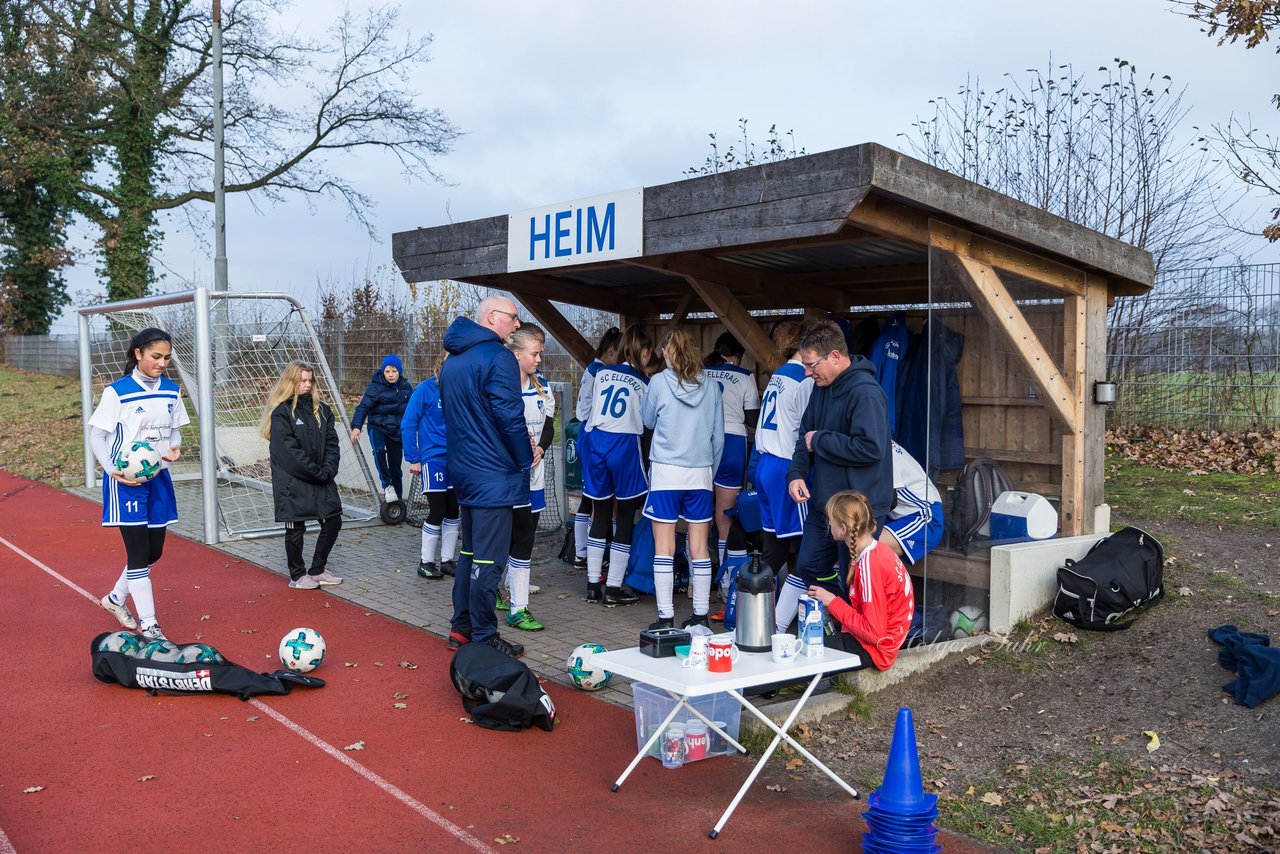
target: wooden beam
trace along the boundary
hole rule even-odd
[[[512,291],[513,294],[535,318],[549,336],[553,338],[584,368],[592,361],[594,349],[573,324],[548,300],[539,296]]]
[[[763,293],[777,304],[797,306],[817,306],[832,312],[848,311],[849,303],[847,297],[840,291],[817,285],[805,288],[804,292],[773,287],[770,274],[753,268],[692,253],[680,253],[632,263],[652,269],[687,277],[692,276],[701,280],[718,281],[726,284],[735,292]]]
[[[1083,296],[1085,275],[1082,271],[1018,248],[976,234],[951,224],[931,219],[930,228],[932,245],[973,259],[982,263],[1035,281],[1053,289],[1075,296]]]
[[[1091,274],[1086,281],[1085,305],[1083,319],[1084,327],[1082,339],[1084,366],[1080,397],[1082,409],[1083,463],[1081,474],[1082,483],[1078,496],[1081,533],[1106,534],[1109,530],[1098,530],[1095,526],[1096,508],[1105,502],[1106,406],[1095,404],[1092,397],[1093,381],[1107,378],[1106,350],[1107,328],[1108,283],[1104,277]]]
[[[608,288],[595,287],[552,277],[525,273],[508,273],[494,277],[474,277],[469,280],[483,284],[488,287],[516,291],[526,294],[616,313],[624,311],[643,314],[656,314],[654,307],[648,300],[633,297],[623,301]]]
[[[926,213],[920,210],[873,196],[868,196],[864,201],[853,209],[846,218],[849,223],[880,235],[898,239],[928,247],[930,240],[929,219]]]
[[[1068,433],[1073,434],[1079,430],[1079,412],[1076,404],[1077,392],[1070,381],[1064,377],[992,267],[962,255],[947,252],[943,255],[959,264],[957,277],[968,297],[993,329],[999,332],[1028,371],[1042,399],[1048,403],[1047,411]]]
[[[691,290],[683,296],[675,309],[672,313],[672,317],[664,329],[663,335],[683,322],[689,313],[689,307],[694,299],[694,295]]]

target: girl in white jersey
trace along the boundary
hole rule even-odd
[[[506,585],[509,591],[509,602],[498,596],[496,610],[509,610],[505,623],[510,627],[528,631],[539,631],[545,626],[529,612],[531,557],[539,516],[545,505],[545,472],[544,457],[551,445],[554,435],[555,400],[538,370],[541,364],[546,334],[534,324],[524,323],[508,338],[507,346],[515,355],[520,368],[525,418],[532,447],[533,460],[530,472],[530,503],[514,508],[511,542],[508,559]]]
[[[588,542],[588,588],[586,601],[603,603],[606,607],[635,604],[640,599],[623,585],[633,534],[635,514],[642,504],[649,487],[640,449],[643,430],[641,411],[649,380],[643,370],[650,357],[653,342],[639,326],[631,326],[623,334],[619,349],[620,362],[600,369],[595,376],[594,395],[587,424],[590,436],[586,453],[580,452],[584,485],[583,494],[594,502]],[[614,528],[607,579],[602,583],[602,571],[606,540],[611,524]]]
[[[747,457],[747,429],[756,427],[760,401],[755,375],[740,366],[745,350],[732,333],[724,332],[717,340],[713,351],[704,361],[706,376],[719,384],[724,415],[724,451],[714,479],[715,521],[717,536],[719,564],[723,564],[727,556],[740,556],[746,553],[746,541],[729,543],[732,523],[726,512],[735,507],[745,480]]]
[[[172,338],[161,329],[147,328],[135,335],[127,349],[125,375],[105,388],[90,421],[90,445],[103,471],[103,526],[120,528],[128,560],[112,591],[101,599],[101,605],[127,629],[136,630],[151,640],[165,639],[156,617],[150,570],[163,553],[167,525],[177,521],[176,496],[167,465],[180,459],[181,427],[190,422],[177,385],[163,375],[172,357]],[[162,471],[145,483],[120,476],[114,463],[121,450],[138,441],[148,442],[162,454]],[[126,596],[132,597],[137,614],[136,620],[126,604]]]
[[[580,382],[574,416],[581,424],[576,445],[578,458],[583,459],[589,435],[588,425],[594,393],[594,379],[600,369],[616,362],[622,334],[618,327],[610,327],[601,337],[592,360],[585,369]],[[574,519],[575,569],[585,571],[587,567],[587,548],[593,504],[592,499],[582,494]]]
[[[772,338],[776,349],[787,361],[773,373],[766,387],[756,428],[756,451],[758,455],[755,484],[759,496],[763,536],[763,559],[779,574],[784,565],[794,566],[794,557],[799,545],[805,507],[795,503],[788,493],[787,474],[796,444],[800,420],[808,403],[814,384],[796,355],[801,325],[794,321],[782,321],[774,328]]]

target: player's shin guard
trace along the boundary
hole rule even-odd
[[[516,611],[527,608],[529,600],[530,566],[530,560],[508,558],[507,583],[510,595],[511,611]]]
[[[429,564],[435,563],[437,552],[441,544],[441,526],[435,526],[425,521],[422,526],[421,549],[420,561]]]
[[[654,556],[653,574],[658,615],[660,619],[674,619],[673,589],[674,583],[674,556]]]
[[[116,603],[124,605],[129,592],[129,582],[128,569],[127,565],[122,571],[111,593],[112,598]]]
[[[605,546],[605,541],[601,539],[587,538],[587,581],[592,584],[598,584],[601,580]]]
[[[780,632],[785,632],[792,621],[797,617],[799,597],[807,592],[807,587],[798,574],[794,573],[788,576],[778,593],[778,599],[775,610],[775,631]]]
[[[712,574],[710,558],[692,560],[690,564],[693,614],[703,616],[708,615]]]
[[[129,594],[133,599],[140,627],[146,628],[157,623],[156,618],[152,584],[149,578],[150,567],[126,570],[129,577],[128,586]]]
[[[608,575],[606,586],[616,588],[623,584],[629,559],[631,545],[615,542],[610,545],[610,558]]]
[[[574,532],[575,556],[579,558],[583,558],[587,556],[587,546],[589,537],[590,519],[590,515],[585,513],[577,513],[574,519]]]
[[[440,555],[442,561],[454,560],[458,553],[459,527],[459,520],[445,518],[441,527],[441,551]]]

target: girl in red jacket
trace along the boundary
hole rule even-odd
[[[834,494],[827,503],[826,512],[832,538],[847,543],[852,558],[847,577],[848,601],[816,585],[809,587],[808,595],[820,600],[843,629],[835,645],[857,654],[881,671],[891,667],[910,627],[914,610],[913,588],[911,579],[898,556],[887,546],[875,539],[876,522],[866,497],[859,492],[845,491]]]

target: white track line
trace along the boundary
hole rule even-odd
[[[426,819],[473,849],[489,852],[495,851],[481,840],[425,805],[387,780],[361,764],[281,713],[257,699],[250,699],[250,703],[285,727],[330,756],[348,767],[360,776]],[[0,543],[35,566],[86,598],[96,607],[100,607],[99,599],[89,592],[1,536]],[[0,854],[17,854],[8,839],[0,828]]]

